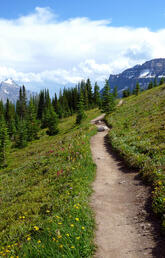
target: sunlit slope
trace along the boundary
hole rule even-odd
[[[79,126],[75,125],[76,118],[75,116],[64,119],[60,121],[59,130],[58,134],[50,137],[42,129],[40,139],[31,143],[25,148],[20,150],[16,149],[11,150],[8,162],[8,167],[0,170],[0,257],[60,257],[90,257],[94,251],[93,236],[93,229],[94,225],[93,214],[89,205],[89,196],[92,192],[91,183],[94,179],[95,173],[95,165],[93,162],[90,149],[90,137],[97,132],[95,126],[90,124],[90,120],[101,114],[100,111],[96,109],[87,112],[87,119]]]
[[[153,201],[153,207],[155,212],[161,215],[165,213],[165,84],[142,93],[138,96],[134,96],[124,99],[123,105],[117,107],[115,112],[106,118],[108,123],[112,128],[109,133],[109,138],[113,148],[117,150],[119,154],[123,157],[127,165],[137,168],[139,168],[144,178],[148,180],[154,186]]]

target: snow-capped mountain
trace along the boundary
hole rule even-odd
[[[155,59],[148,61],[141,65],[137,65],[132,68],[126,70],[119,74],[115,75],[110,75],[109,79],[109,83],[112,89],[115,86],[117,86],[120,93],[125,89],[129,88],[131,91],[135,87],[137,80],[142,88],[147,88],[150,81],[155,79],[156,77],[158,82],[163,77],[165,77],[165,58],[158,58],[160,59]]]
[[[0,85],[0,100],[1,100],[5,103],[7,99],[7,98],[14,103],[16,102],[19,96],[19,91],[20,87],[14,80],[10,78],[11,79],[6,79],[6,80],[1,82]],[[27,97],[29,97],[29,96],[34,93],[32,93],[29,91],[27,91]]]

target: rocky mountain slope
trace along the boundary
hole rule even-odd
[[[1,82],[0,85],[0,100],[1,100],[5,103],[7,99],[7,98],[14,103],[16,102],[19,96],[19,91],[20,87],[14,80],[10,79],[6,79],[6,80]],[[33,94],[32,92],[28,91],[27,92],[27,97],[29,98],[31,94]]]
[[[148,61],[141,65],[137,65],[132,68],[126,70],[119,74],[115,75],[110,75],[109,79],[109,83],[112,89],[114,86],[118,86],[118,90],[120,94],[121,94],[123,90],[128,88],[132,91],[135,86],[137,81],[138,81],[141,87],[145,89],[148,85],[150,81],[155,79],[154,78],[156,77],[158,82],[163,77],[165,77],[165,58],[158,58],[160,59],[155,59]]]

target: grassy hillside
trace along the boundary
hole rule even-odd
[[[96,128],[88,123],[90,120],[101,113],[97,110],[93,110],[88,112],[87,120],[79,127],[75,125],[75,117],[64,119],[60,124],[60,131],[58,135],[50,137],[46,135],[45,131],[41,131],[41,139],[31,143],[31,145],[21,150],[13,149],[10,154],[8,167],[0,171],[0,256],[19,257],[90,257],[94,251],[93,238],[93,231],[94,223],[92,213],[88,203],[91,192],[91,184],[95,175],[95,166],[92,160],[89,142],[90,137],[96,132]]]
[[[165,151],[165,85],[163,85],[144,92],[137,96],[132,96],[124,100],[124,104],[117,108],[115,112],[106,118],[107,122],[112,128],[109,133],[109,139],[114,149],[116,150],[129,166],[140,169],[141,175],[153,185],[153,208],[155,212],[160,215],[163,220],[164,217],[163,226],[165,227]]]

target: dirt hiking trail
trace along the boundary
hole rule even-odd
[[[91,147],[93,159],[97,166],[97,172],[95,181],[93,185],[94,192],[91,199],[91,204],[96,216],[96,225],[95,242],[97,246],[97,250],[94,258],[131,258],[156,257],[165,258],[165,242],[159,235],[159,225],[153,218],[151,211],[149,196],[151,196],[149,187],[144,186],[139,178],[138,174],[134,171],[124,167],[123,162],[116,157],[107,143],[107,136],[108,131],[98,132],[91,140]],[[98,121],[103,119],[103,115],[91,121],[99,127],[106,124],[102,121]]]

